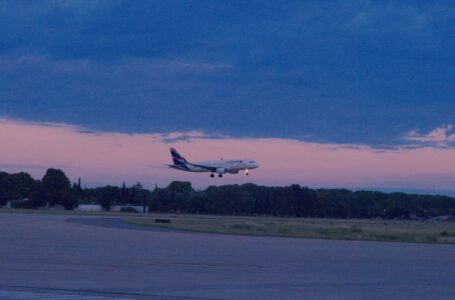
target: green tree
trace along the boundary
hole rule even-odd
[[[23,172],[15,174],[9,174],[4,172],[0,172],[0,207],[6,204],[8,200],[21,200],[25,198],[29,198],[31,193],[36,189],[36,181],[28,174]]]
[[[129,192],[127,188],[126,189],[126,184],[124,180],[122,185],[121,192],[119,203],[124,204],[128,203],[129,201]]]
[[[95,189],[95,195],[103,209],[106,210],[110,210],[112,204],[119,203],[121,195],[121,192],[119,188],[115,186],[105,186],[107,187],[103,187]]]
[[[58,169],[48,169],[42,180],[42,188],[46,198],[46,201],[50,206],[61,205],[66,209],[72,209],[77,206],[77,200],[71,189],[71,184],[69,180],[63,171]]]
[[[35,208],[42,207],[46,206],[47,202],[46,199],[46,193],[45,193],[41,183],[38,183],[37,185],[37,189],[33,192],[31,194],[29,198],[29,204],[30,208]]]
[[[68,191],[64,193],[63,194],[60,203],[65,209],[66,210],[72,210],[78,206],[78,197],[72,191]]]
[[[184,181],[186,182],[178,181],[173,181],[168,185],[167,190],[175,192],[193,192],[194,190],[192,187],[192,186],[191,182]]]

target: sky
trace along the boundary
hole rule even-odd
[[[449,1],[371,1],[134,1],[108,0],[16,1],[0,1],[0,170],[9,172],[26,171],[40,179],[47,167],[60,167],[74,180],[81,177],[88,186],[141,182],[146,186],[165,185],[173,180],[190,180],[199,188],[212,184],[255,182],[259,184],[278,185],[296,183],[313,187],[343,187],[357,189],[397,190],[455,194],[455,102],[453,98],[455,94],[455,5]],[[249,157],[258,161],[261,166],[249,176],[233,175],[213,180],[206,175],[181,173],[164,167],[170,161],[168,147],[176,147],[190,160]]]

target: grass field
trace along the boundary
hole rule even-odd
[[[81,215],[82,216],[139,216],[139,213],[116,212],[102,211],[82,211],[72,210],[74,211],[68,210],[57,210],[35,209],[27,209],[5,208],[0,208],[0,214],[3,213],[29,214],[33,214],[56,215],[73,215],[77,216]]]
[[[235,217],[213,216],[198,216],[184,215],[172,216],[157,216],[170,219],[172,223],[168,224],[155,223],[155,218],[126,218],[125,222],[138,225],[163,227],[186,231],[231,234],[266,236],[326,239],[384,241],[430,243],[455,244],[455,223],[451,222],[416,221],[396,221],[344,219],[275,218],[271,217]]]
[[[0,213],[21,213],[55,215],[75,215],[92,216],[121,217],[126,222],[131,224],[169,228],[184,231],[231,234],[304,238],[350,240],[389,241],[400,242],[435,243],[446,244],[455,244],[455,222],[415,221],[400,220],[388,221],[379,220],[339,219],[290,218],[260,217],[220,216],[186,215],[154,214],[145,215],[132,213],[110,212],[53,211],[45,210],[13,209],[7,209],[1,208]],[[155,218],[169,219],[172,223],[164,224],[155,222]]]

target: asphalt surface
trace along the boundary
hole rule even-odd
[[[158,230],[127,225],[118,219],[112,218],[14,214],[0,213],[0,299],[97,299],[101,300],[116,299],[455,299],[455,246],[443,245],[318,240],[187,233]]]

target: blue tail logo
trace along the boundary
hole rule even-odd
[[[175,165],[183,167],[186,167],[187,162],[188,163],[185,158],[178,153],[175,148],[171,148],[170,151],[172,156],[173,162]]]

